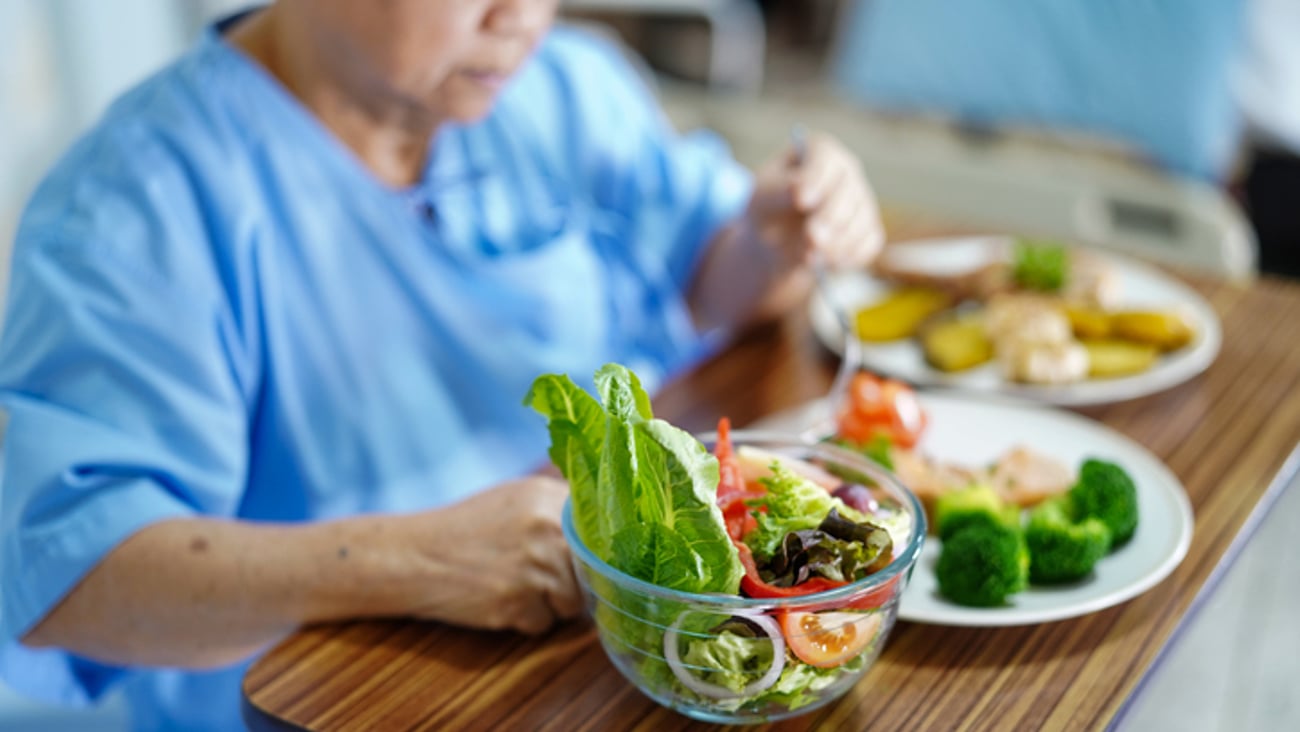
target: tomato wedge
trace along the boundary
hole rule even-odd
[[[883,378],[867,372],[859,372],[852,378],[848,392],[848,402],[838,417],[838,436],[859,444],[868,444],[878,433],[887,436],[893,443],[906,448],[914,446],[927,426],[927,418],[914,391],[906,383],[893,379]]]
[[[741,541],[746,534],[757,528],[758,523],[746,501],[761,498],[765,494],[755,491],[747,491],[731,494],[724,498],[720,496],[718,500],[722,512],[728,535],[732,539],[737,542]]]
[[[780,615],[779,621],[788,646],[799,659],[812,666],[827,668],[838,666],[858,656],[877,636],[882,624],[883,613],[825,612],[820,613],[791,611]]]
[[[714,454],[719,462],[719,481],[717,493],[720,499],[732,493],[743,491],[746,486],[731,442],[729,418],[725,417],[719,419],[717,430],[717,439],[714,449]]]
[[[719,463],[719,482],[717,490],[717,504],[722,511],[728,534],[734,540],[738,541],[746,534],[756,528],[757,523],[745,501],[762,498],[766,493],[760,486],[746,484],[742,467],[733,447],[730,434],[730,422],[726,416],[719,419],[717,431],[718,437],[713,452]]]

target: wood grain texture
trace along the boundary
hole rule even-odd
[[[1141,443],[1166,462],[1186,486],[1197,520],[1188,556],[1170,577],[1132,601],[1080,618],[1032,626],[1005,628],[952,628],[900,622],[877,664],[839,703],[766,728],[778,730],[829,729],[1098,729],[1111,723],[1162,651],[1203,588],[1217,579],[1220,565],[1238,549],[1298,463],[1288,461],[1300,440],[1300,284],[1265,278],[1247,287],[1192,280],[1221,316],[1225,340],[1217,360],[1203,375],[1165,392],[1124,403],[1078,410]],[[567,730],[661,730],[709,728],[658,706],[633,689],[607,661],[588,625],[569,625],[540,640],[457,629],[430,623],[394,620],[310,627],[296,633],[253,664],[243,685],[252,727],[274,719],[313,730],[522,729]],[[836,363],[815,339],[802,312],[780,323],[753,331],[725,352],[668,386],[656,401],[657,413],[691,431],[708,429],[724,413],[738,426],[825,394]]]

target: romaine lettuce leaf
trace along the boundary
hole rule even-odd
[[[551,457],[570,483],[576,533],[596,555],[626,573],[658,585],[691,592],[737,593],[743,570],[716,503],[718,462],[696,438],[661,420],[653,419],[648,396],[632,371],[613,363],[598,370],[595,381],[603,402],[602,408],[564,376],[544,376],[535,381],[525,402],[548,419],[552,438]]]
[[[649,396],[642,387],[638,377],[631,371],[617,364],[606,364],[595,373],[594,381],[602,402],[610,415],[626,421],[641,420],[650,420],[653,416]]]
[[[607,557],[612,547],[612,534],[601,518],[606,501],[598,479],[601,462],[601,446],[606,430],[605,414],[600,404],[588,393],[580,388],[567,376],[551,374],[538,377],[533,384],[523,402],[548,419],[551,442],[548,453],[552,461],[569,482],[575,530],[596,556]]]

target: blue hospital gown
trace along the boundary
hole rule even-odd
[[[290,521],[437,507],[534,468],[545,461],[545,424],[520,403],[535,375],[563,371],[586,385],[599,364],[618,360],[637,370],[650,387],[702,355],[711,340],[692,326],[683,294],[706,241],[747,202],[752,181],[714,136],[675,136],[631,67],[612,48],[573,30],[554,29],[482,123],[441,128],[422,183],[404,191],[383,186],[270,76],[223,40],[214,27],[194,50],[121,99],[40,185],[19,226],[0,354],[0,404],[8,416],[0,497],[3,592],[0,663],[6,682],[33,695],[81,704],[122,683],[141,729],[237,729],[242,665],[205,673],[114,668],[56,650],[31,650],[15,642],[115,545],[152,521],[194,515]]]

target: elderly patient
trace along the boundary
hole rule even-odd
[[[638,78],[615,50],[569,29],[550,30],[556,0],[282,0],[215,25],[191,52],[119,100],[43,181],[24,215],[15,245],[11,297],[0,347],[0,401],[8,417],[0,514],[3,536],[3,668],[5,681],[32,694],[76,704],[122,683],[140,729],[237,729],[239,679],[247,658],[299,624],[357,617],[412,616],[473,627],[540,632],[581,609],[558,519],[567,486],[536,471],[545,462],[545,427],[519,404],[535,375],[563,371],[583,380],[607,360],[628,364],[651,385],[700,357],[719,336],[785,306],[807,289],[803,262],[814,251],[836,265],[861,265],[882,241],[874,201],[856,162],[836,141],[814,135],[799,162],[783,150],[752,177],[712,137],[674,135]]]

